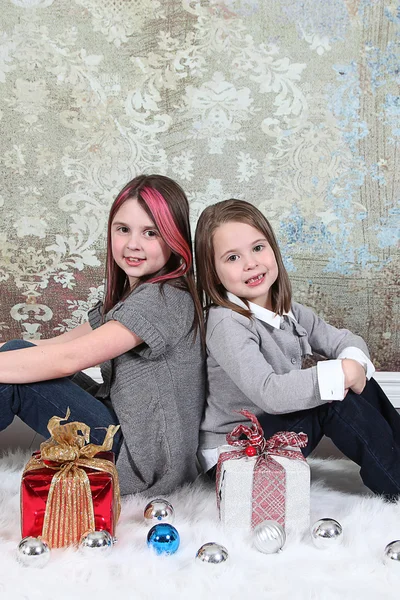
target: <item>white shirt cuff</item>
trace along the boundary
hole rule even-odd
[[[199,449],[197,455],[198,460],[204,472],[206,472],[217,464],[218,460],[218,448],[212,448],[210,449]]]
[[[337,359],[352,359],[356,361],[364,367],[366,374],[366,378],[369,380],[375,372],[375,368],[373,364],[363,351],[356,347],[347,347],[338,355]]]
[[[344,373],[342,367],[341,360],[329,360],[325,361],[319,361],[317,364],[317,375],[319,388],[321,399],[325,401],[342,400],[344,399]]]

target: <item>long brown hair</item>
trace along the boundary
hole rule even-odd
[[[194,279],[193,256],[189,215],[189,204],[183,189],[174,181],[165,175],[139,175],[124,187],[113,202],[109,215],[107,233],[107,253],[105,283],[106,288],[103,311],[105,315],[118,302],[128,296],[131,291],[127,275],[116,263],[112,254],[111,241],[112,223],[117,212],[127,200],[136,199],[149,216],[153,220],[163,239],[171,251],[171,255],[166,264],[156,273],[150,274],[141,278],[137,285],[144,283],[155,283],[168,284],[189,291],[193,299],[195,310],[192,328],[197,333],[198,328],[203,335],[203,312],[197,293]]]
[[[226,307],[251,319],[251,312],[229,301],[225,294],[225,289],[219,281],[215,267],[214,256],[213,238],[216,230],[222,224],[233,221],[250,225],[257,229],[266,238],[274,253],[278,268],[278,278],[271,287],[271,299],[273,311],[280,315],[289,311],[291,304],[291,286],[274,233],[270,224],[264,215],[253,205],[243,200],[229,199],[207,207],[201,214],[197,224],[195,239],[196,273],[197,277],[197,289],[199,297],[205,309],[213,305]],[[247,300],[242,298],[243,302],[248,306]]]

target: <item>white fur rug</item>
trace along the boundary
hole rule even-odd
[[[389,568],[382,563],[383,551],[387,543],[400,538],[400,503],[390,504],[370,495],[360,482],[357,466],[345,460],[311,459],[312,475],[312,522],[324,517],[333,517],[343,525],[344,544],[335,550],[317,550],[308,538],[289,537],[283,552],[275,555],[264,555],[254,550],[248,540],[224,532],[218,524],[213,487],[200,481],[168,497],[175,509],[175,524],[181,536],[181,544],[177,554],[170,556],[157,556],[148,550],[146,544],[147,527],[142,516],[147,499],[139,496],[124,499],[121,519],[117,530],[118,542],[107,557],[86,557],[71,549],[54,550],[45,569],[24,568],[16,562],[16,546],[20,540],[19,521],[19,485],[22,468],[28,454],[19,452],[0,458],[0,600],[53,600],[99,598],[158,600],[196,599],[219,600],[242,600],[249,597],[276,600],[332,600],[383,600],[398,599],[400,595],[400,564],[394,562]],[[229,560],[223,565],[199,564],[194,558],[198,548],[207,541],[216,541],[225,545],[229,553]]]

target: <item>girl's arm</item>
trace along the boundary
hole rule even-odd
[[[38,346],[63,343],[90,333],[92,329],[89,323],[85,321],[85,323],[78,326],[58,336],[46,339],[39,339],[27,340]],[[0,343],[1,348],[6,342]]]
[[[312,408],[330,401],[331,397],[321,395],[318,378],[317,367],[305,369],[295,368],[283,374],[277,374],[264,355],[276,351],[275,343],[271,337],[271,347],[261,351],[259,336],[246,318],[235,314],[210,323],[210,317],[207,325],[208,377],[210,391],[219,401],[224,402],[224,394],[233,394],[232,387],[229,383],[229,378],[248,399],[268,414],[282,414]],[[350,368],[343,378],[346,388],[352,387],[356,391],[355,387],[362,386],[362,379],[365,375],[363,368],[353,360],[345,360]]]
[[[0,353],[0,383],[28,383],[69,376],[79,371],[114,358],[141,344],[143,340],[119,322],[112,320],[94,330],[87,324],[77,327],[83,333],[79,337],[73,336],[68,336],[69,332],[60,336],[64,340],[57,343],[32,347]]]

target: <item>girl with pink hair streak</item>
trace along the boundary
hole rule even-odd
[[[87,322],[57,337],[31,342],[16,340],[2,344],[0,350],[0,430],[5,429],[17,415],[38,433],[48,437],[47,424],[51,417],[65,415],[69,406],[72,420],[81,421],[91,427],[91,442],[102,444],[105,428],[112,423],[122,425],[113,440],[122,494],[148,492],[154,495],[165,494],[197,476],[196,460],[199,426],[204,405],[203,316],[194,281],[188,201],[181,187],[168,177],[157,175],[141,175],[129,182],[118,195],[111,207],[108,224],[105,299],[89,311]],[[104,383],[98,385],[81,370],[100,364]]]

